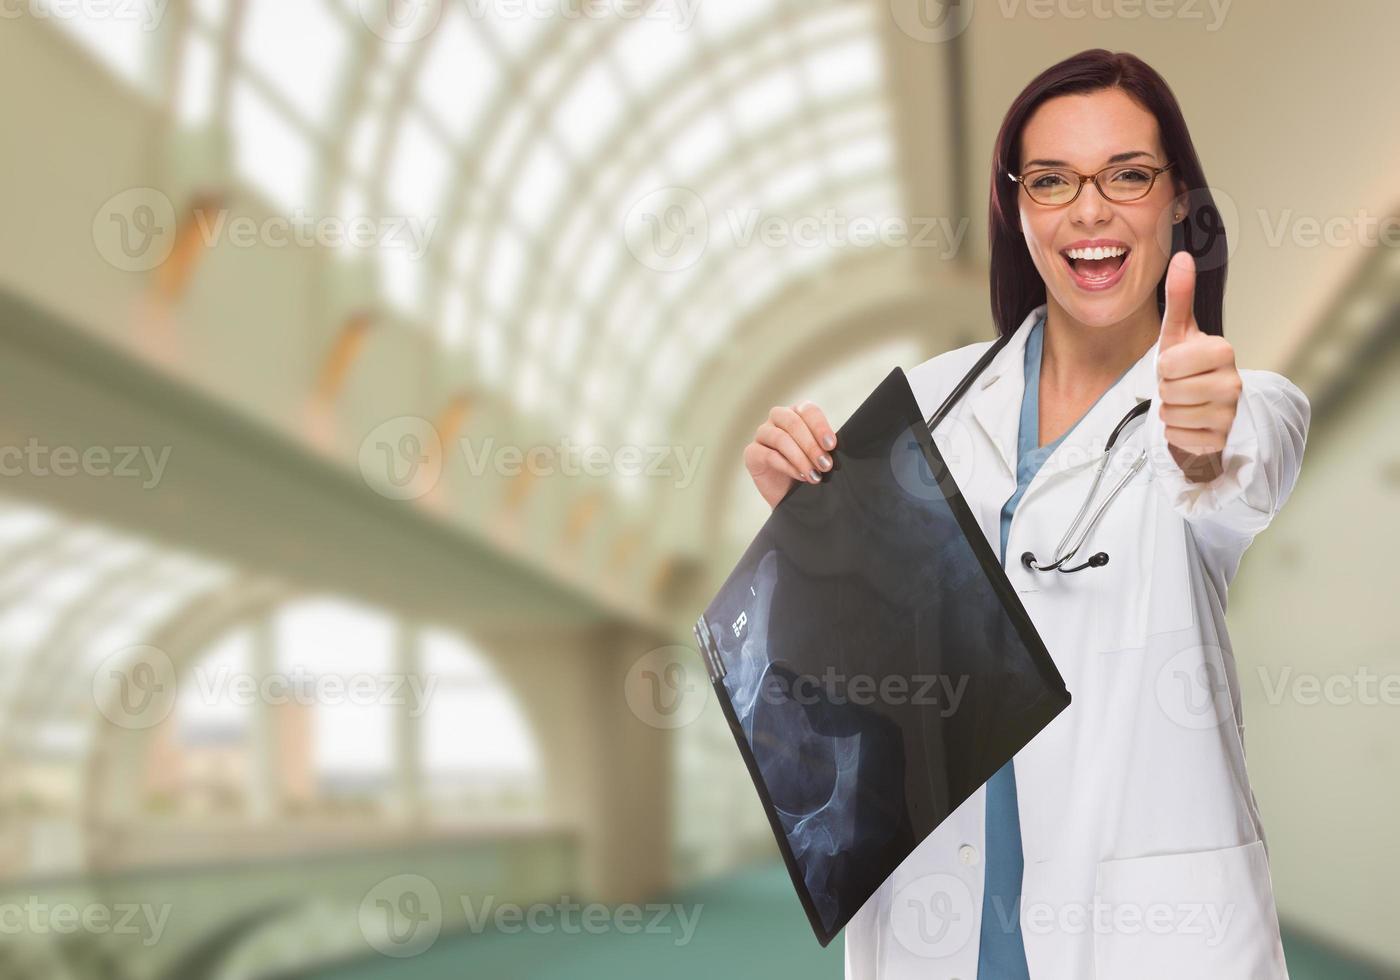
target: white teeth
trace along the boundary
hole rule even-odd
[[[1072,259],[1100,259],[1125,255],[1129,249],[1123,247],[1112,246],[1108,247],[1066,249],[1065,254]]]

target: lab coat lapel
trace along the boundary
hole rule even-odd
[[[993,444],[1009,476],[1015,482],[1020,409],[1025,386],[1024,365],[1025,349],[1031,326],[1045,311],[1045,304],[1041,304],[1027,315],[1006,345],[988,366],[975,385],[975,397],[970,393],[971,411],[978,424]]]

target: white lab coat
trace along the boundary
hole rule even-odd
[[[1076,425],[1029,484],[1010,525],[1005,570],[1071,692],[1072,703],[1014,757],[1025,865],[1020,920],[1031,980],[1260,980],[1286,977],[1262,824],[1246,772],[1239,685],[1225,622],[1226,593],[1244,550],[1285,503],[1299,473],[1311,408],[1302,391],[1277,373],[1242,369],[1243,391],[1223,455],[1224,473],[1208,484],[1189,484],[1168,452],[1157,404],[1155,343]],[[860,910],[845,929],[846,976],[852,980],[976,979],[982,905],[985,790],[979,789],[922,843]],[[1000,509],[1013,491],[1026,336],[1044,305],[1030,315],[936,431],[935,439],[995,554],[1000,542]],[[1113,501],[1077,558],[1107,550],[1110,564],[1071,574],[1028,570],[1018,557],[1028,550],[1047,561],[1086,496],[1102,444],[1128,408],[1148,397],[1153,408],[1121,434],[1100,499],[1144,446],[1149,460]],[[923,414],[927,418],[987,348],[986,341],[930,358],[907,374]]]

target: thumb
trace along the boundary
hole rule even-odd
[[[1194,295],[1196,272],[1194,260],[1189,252],[1180,251],[1173,256],[1169,264],[1166,277],[1165,294],[1166,300],[1158,351],[1164,351],[1186,339],[1193,333],[1199,333],[1194,316]]]

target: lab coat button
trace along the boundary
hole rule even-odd
[[[969,866],[977,863],[979,856],[977,849],[970,845],[965,844],[960,847],[958,852],[958,856],[961,863]]]

